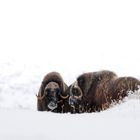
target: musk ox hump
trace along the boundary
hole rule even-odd
[[[90,100],[90,104],[94,106],[95,106],[96,110],[100,110],[100,109],[102,110],[104,105],[107,106],[109,106],[111,98],[112,98],[111,91],[113,84],[114,80],[117,79],[117,75],[114,72],[106,70],[104,70],[102,71],[96,72],[95,76],[94,74],[93,77],[92,84],[87,95]]]

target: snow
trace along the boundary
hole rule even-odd
[[[15,139],[19,139],[23,140],[28,139],[39,139],[43,140],[47,139],[51,140],[62,139],[69,139],[67,140],[76,139],[82,139],[80,140],[89,139],[109,139],[109,140],[113,139],[117,140],[118,139],[126,139],[130,140],[132,139],[139,140],[140,116],[140,105],[139,100],[127,100],[127,102],[123,103],[105,111],[99,113],[69,114],[59,114],[47,112],[39,112],[31,110],[0,110],[1,115],[0,124],[0,135],[1,139],[7,139],[5,140]]]
[[[140,79],[140,55],[139,51],[140,43],[139,38],[140,40],[140,2],[137,0],[116,0],[118,1],[106,0],[95,1],[89,0],[73,0],[69,1],[61,0],[46,1],[28,0],[21,1],[15,0],[14,1],[6,0],[0,2],[0,140],[23,140],[27,139],[34,140],[62,140],[66,139],[70,140],[74,140],[78,139],[83,140],[87,139],[90,140],[96,139],[121,140],[127,139],[128,140],[139,140],[140,138],[139,132],[140,128],[140,99],[139,90],[132,95],[130,95],[121,102],[104,111],[95,113],[73,114],[59,114],[48,112],[38,112],[36,109],[36,95],[44,75],[52,71],[56,71],[60,73],[68,85],[69,85],[75,81],[76,77],[84,72],[96,71],[106,69],[114,71],[120,76],[132,76]]]
[[[34,64],[33,65],[25,64],[24,65],[12,63],[1,63],[0,66],[0,115],[0,139],[5,140],[15,140],[19,139],[23,140],[27,139],[40,140],[48,140],[69,139],[67,140],[76,139],[82,139],[80,140],[89,139],[107,139],[111,140],[123,139],[131,140],[132,139],[139,140],[140,118],[140,89],[131,94],[118,104],[114,104],[108,109],[104,111],[100,112],[93,113],[73,114],[68,113],[64,114],[55,113],[47,112],[38,112],[36,109],[36,98],[35,94],[37,93],[42,79],[45,73],[41,68],[42,64],[40,67]],[[69,78],[69,74],[66,79],[70,82]]]

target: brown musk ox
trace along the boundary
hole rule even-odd
[[[85,73],[81,75],[77,78],[76,82],[69,87],[67,93],[69,96],[69,98],[67,100],[68,107],[65,108],[69,109],[69,111],[73,113],[92,112],[99,111],[108,107],[111,101],[111,96],[112,98],[111,92],[112,88],[111,88],[115,79],[117,78],[117,76],[114,72],[106,70],[104,70],[102,71],[86,73]]]
[[[76,84],[77,83],[72,83],[74,84],[70,85],[66,91],[66,93],[68,96],[68,98],[64,100],[64,107],[63,109],[65,110],[63,110],[66,114],[66,112],[75,113],[80,113],[84,112],[83,98],[83,94],[81,90]]]
[[[120,77],[118,78],[114,81],[114,83],[112,89],[112,99],[113,101],[117,101],[117,103],[120,99],[121,100],[129,94],[127,93],[133,93],[136,89],[137,91],[140,85],[140,81],[137,79],[133,77]]]
[[[67,86],[64,82],[61,76],[58,72],[51,72],[49,73],[44,77],[39,90],[37,97],[37,107],[38,111],[47,111],[58,112],[62,112],[63,104],[63,100],[68,97],[65,93],[65,91],[66,91],[68,87]]]

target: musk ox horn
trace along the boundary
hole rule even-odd
[[[37,99],[39,100],[43,100],[45,96],[46,95],[40,96],[39,96],[36,94]]]

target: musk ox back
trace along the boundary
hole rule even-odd
[[[114,80],[118,77],[117,76],[114,72],[105,70],[103,71],[101,71],[93,73],[92,78],[92,79],[89,90],[88,91],[85,95],[86,96],[85,99],[86,111],[89,112],[99,111],[104,109],[108,108],[111,101],[111,92]]]
[[[44,110],[48,111],[57,112],[62,112],[63,100],[63,99],[67,98],[67,94],[66,96],[65,91],[67,90],[67,86],[64,82],[61,76],[58,72],[52,72],[50,73],[49,73],[44,77],[39,90],[37,97],[37,107],[38,111],[46,111]]]
[[[118,78],[114,81],[114,83],[112,89],[112,100],[118,101],[122,99],[127,96],[129,91],[130,91],[134,92],[136,89],[137,91],[140,85],[140,81],[137,79],[133,77],[120,77]]]
[[[78,86],[80,87],[83,93],[84,107],[86,112],[91,112],[103,110],[109,107],[113,100],[114,102],[118,101],[126,96],[127,96],[129,91],[133,91],[137,90],[139,85],[140,85],[140,81],[137,79],[133,77],[117,77],[117,76],[114,72],[108,71],[98,71],[100,72],[87,73],[80,76],[77,79]]]

